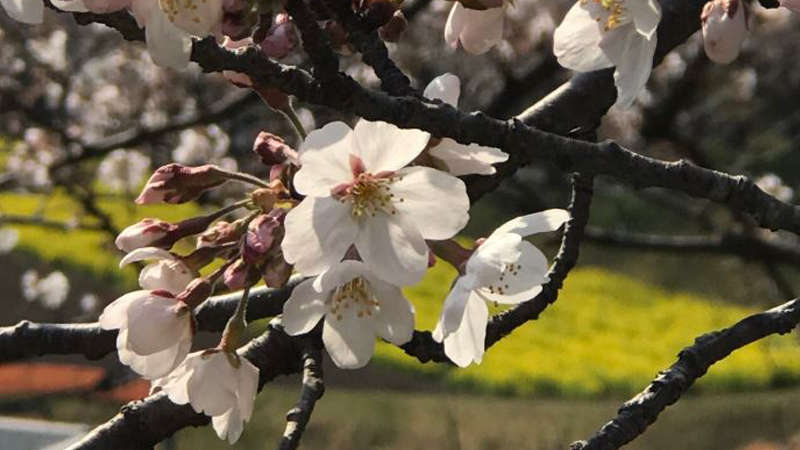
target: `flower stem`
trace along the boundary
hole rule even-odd
[[[246,310],[249,297],[250,288],[245,288],[243,292],[242,296],[232,317],[228,320],[219,345],[219,348],[228,353],[234,353],[238,347],[245,329],[247,325],[246,320]]]
[[[307,135],[306,131],[301,122],[296,112],[290,103],[280,110],[293,126],[302,140],[306,139]]]
[[[229,171],[221,169],[220,170],[223,174],[230,179],[240,181],[260,187],[265,188],[269,188],[270,186],[268,183],[254,176],[245,173],[239,172]]]

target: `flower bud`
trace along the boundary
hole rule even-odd
[[[242,259],[239,259],[227,267],[223,275],[223,281],[227,288],[232,291],[241,290],[251,286],[257,283],[259,278],[259,273],[253,266],[245,263]]]
[[[244,231],[243,220],[238,220],[231,223],[222,220],[215,223],[201,234],[197,237],[197,248],[213,246],[218,246],[238,241]]]
[[[194,309],[210,297],[213,291],[213,283],[205,277],[199,277],[201,278],[196,278],[187,286],[185,290],[178,295],[176,299],[186,304],[189,308]]]
[[[208,189],[218,186],[227,181],[228,177],[222,170],[213,165],[206,165],[195,167],[188,167],[176,163],[172,163],[161,167],[155,171],[146,184],[140,195],[136,200],[136,204],[148,204],[162,202],[177,204],[187,202],[199,197],[201,193]]]
[[[229,37],[234,40],[241,40],[250,36],[253,27],[259,18],[250,7],[250,3],[244,0],[223,0],[222,6],[223,8],[223,13],[221,21],[221,28],[222,34]]]
[[[297,151],[285,144],[284,140],[278,136],[267,132],[260,132],[254,142],[253,151],[258,157],[262,164],[269,166],[283,163],[289,160],[295,164],[299,164],[299,157]]]
[[[251,196],[253,203],[264,211],[271,211],[278,202],[291,200],[291,195],[288,189],[287,190],[280,179],[269,182],[271,187],[267,188],[261,188],[257,189],[251,193]]]
[[[177,228],[177,225],[157,219],[147,218],[126,228],[118,235],[115,241],[115,245],[121,250],[127,253],[131,252],[136,249],[146,247],[158,247],[160,243],[172,232]]]
[[[408,26],[408,22],[401,10],[397,10],[392,17],[386,24],[379,28],[379,35],[384,41],[395,43],[399,41],[401,36]]]
[[[293,267],[284,258],[282,252],[266,262],[261,268],[261,274],[266,285],[272,288],[279,288],[285,286],[291,275]]]
[[[328,34],[331,48],[336,52],[343,55],[349,55],[354,53],[354,49],[348,40],[348,34],[337,21],[329,20],[324,22],[323,27]]]
[[[297,31],[293,22],[287,14],[282,13],[276,16],[275,23],[268,31],[265,37],[260,43],[261,48],[265,55],[271,58],[279,59],[283,58],[297,46],[298,42]]]
[[[745,4],[739,0],[714,0],[707,3],[704,7],[701,15],[702,29],[706,54],[713,61],[720,64],[727,64],[735,60],[739,53],[743,43],[749,32],[747,22],[748,13]]]
[[[275,243],[279,242],[283,234],[283,222],[286,214],[284,210],[276,209],[267,214],[260,215],[250,223],[242,245],[241,254],[245,263],[252,264],[262,259],[268,253]]]

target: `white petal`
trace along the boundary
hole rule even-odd
[[[452,106],[457,106],[459,95],[460,97],[460,81],[458,77],[450,73],[446,73],[434,79],[427,86],[423,94],[427,99],[438,99]]]
[[[561,209],[551,209],[518,217],[508,221],[496,229],[490,237],[507,233],[513,233],[524,237],[539,233],[554,231],[560,228],[569,219],[569,215],[568,211]]]
[[[369,323],[365,320],[346,310],[340,319],[330,314],[326,315],[323,330],[323,342],[332,360],[338,367],[347,369],[360,368],[367,364],[373,354],[375,342],[375,334]]]
[[[656,0],[628,0],[623,4],[629,11],[633,17],[633,21],[636,29],[640,34],[649,39],[654,36],[661,17],[661,11],[660,6]]]
[[[195,279],[194,275],[186,265],[182,261],[178,260],[168,261],[163,260],[156,263],[150,264],[144,267],[139,274],[139,284],[143,289],[154,290],[164,290],[175,295],[179,294]]]
[[[460,231],[466,224],[469,219],[469,201],[463,181],[444,172],[425,167],[409,167],[397,173],[403,178],[392,184],[390,188],[395,197],[394,207],[403,215],[403,219],[415,227],[425,239],[438,240],[448,239]]]
[[[310,331],[319,321],[328,309],[325,301],[329,293],[315,289],[315,280],[306,280],[300,284],[293,290],[289,299],[283,306],[283,313],[281,321],[287,334],[292,335],[304,334]]]
[[[207,37],[219,24],[223,13],[222,0],[200,0],[196,1],[178,0],[160,0],[159,5],[162,10],[167,13],[174,25],[179,28],[192,35],[200,37]]]
[[[191,45],[191,41],[188,34],[174,26],[161,11],[156,8],[150,15],[145,26],[147,48],[151,58],[155,64],[166,67],[181,70],[187,67],[190,59]]]
[[[465,51],[472,54],[481,54],[486,52],[491,48],[501,42],[503,38],[505,7],[490,8],[485,10],[476,10],[464,8],[460,3],[456,3],[453,7],[461,9],[464,11],[456,13],[464,15],[462,28],[459,37],[461,43]]]
[[[51,3],[57,8],[63,11],[72,12],[89,12],[86,6],[82,0],[51,0]]]
[[[527,241],[522,241],[519,245],[522,254],[516,264],[520,266],[514,270],[505,269],[500,279],[492,285],[492,291],[487,287],[479,289],[478,293],[488,301],[506,304],[514,304],[529,300],[541,291],[541,285],[549,280],[546,275],[548,269],[546,257],[537,248]],[[502,288],[502,294],[499,293]]]
[[[465,25],[465,16],[464,12],[465,10],[457,1],[453,6],[450,12],[445,26],[444,35],[445,40],[452,48],[457,48],[460,35]]]
[[[354,260],[346,260],[336,264],[322,274],[314,280],[315,289],[320,292],[329,292],[342,285],[369,272],[363,262]]]
[[[227,440],[229,444],[233,445],[239,438],[243,430],[243,421],[238,407],[233,407],[223,414],[214,416],[212,418],[212,425],[219,438],[223,440]]]
[[[185,359],[189,352],[192,344],[191,333],[189,333],[187,337],[179,341],[174,345],[162,351],[147,355],[140,355],[136,353],[128,348],[118,348],[119,361],[128,366],[134,371],[146,379],[154,379],[166,376],[176,368]],[[128,331],[127,329],[120,333],[120,339],[126,340]]]
[[[42,23],[43,19],[44,4],[42,1],[32,0],[0,0],[0,4],[5,10],[8,15],[13,19],[20,22],[30,24],[37,24]]]
[[[473,362],[480,363],[484,352],[486,328],[489,315],[485,302],[473,294],[467,302],[462,321],[457,330],[444,339],[445,354],[456,364],[461,367],[465,367]]]
[[[249,421],[252,415],[256,395],[258,390],[259,378],[259,369],[245,357],[240,356],[241,365],[238,370],[239,382],[238,397],[239,401],[238,406],[241,417],[244,421]]]
[[[467,262],[466,271],[469,281],[474,284],[466,285],[473,289],[495,284],[502,274],[508,264],[518,261],[521,256],[520,245],[523,239],[519,235],[512,233],[494,234],[478,247]]]
[[[406,224],[400,217],[383,214],[379,214],[374,217],[369,217],[362,221],[356,240],[356,247],[362,259],[374,274],[384,280],[400,286],[413,284],[420,281],[427,269],[428,259],[428,248],[423,238],[413,226]]]
[[[120,261],[119,266],[121,268],[130,263],[135,262],[152,259],[164,260],[172,260],[176,259],[170,252],[164,249],[156,247],[144,247],[135,249],[130,252]]]
[[[496,172],[492,164],[503,162],[507,160],[509,155],[497,148],[481,146],[477,144],[463,145],[449,138],[443,138],[439,144],[428,150],[429,154],[434,157],[443,161],[446,165],[449,173],[455,176],[459,176],[473,174],[490,175]]]
[[[106,307],[98,319],[99,325],[105,330],[122,328],[127,322],[128,310],[132,304],[142,301],[149,295],[148,291],[139,290],[128,293],[120,297]]]
[[[187,356],[183,362],[169,374],[152,382],[150,387],[160,386],[167,394],[169,399],[174,403],[180,405],[188,404],[190,400],[188,392],[188,381],[198,366],[203,362],[200,356],[201,352],[196,352]]]
[[[599,46],[602,37],[601,26],[595,21],[587,10],[583,8],[579,0],[571,8],[554,34],[554,53],[561,65],[566,68],[581,72],[587,72],[611,67],[613,64]]]
[[[300,146],[300,158],[302,166],[294,178],[295,189],[301,194],[322,197],[329,196],[331,189],[339,184],[352,180],[353,176],[350,166],[349,159],[350,154],[354,153],[353,132],[348,125],[342,122],[332,122],[319,129],[312,131]]]
[[[210,416],[222,415],[237,404],[236,388],[239,382],[235,379],[235,373],[223,351],[206,358],[194,371],[187,384],[187,389],[191,405],[196,412],[202,412]]]
[[[176,312],[176,300],[157,296],[151,296],[144,300],[130,307],[128,311],[128,348],[140,355],[146,355],[158,352],[176,344],[190,326],[190,313],[184,313],[179,316]]]
[[[302,202],[288,213],[285,220],[285,227],[286,233],[282,243],[282,248],[286,261],[294,265],[301,274],[308,276],[318,274],[340,261],[349,247],[354,243],[356,234],[358,230],[358,224],[352,215],[351,206],[340,203],[332,198],[322,198],[306,197]]]
[[[402,345],[411,340],[414,329],[414,309],[410,302],[405,298],[400,288],[372,277],[369,281],[371,286],[375,290],[379,304],[379,313],[377,317],[372,317],[372,324],[376,333],[385,340],[396,345]]]
[[[630,106],[644,87],[651,73],[657,39],[655,35],[649,39],[634,31],[633,24],[626,24],[610,30],[606,35],[601,46],[608,57],[616,67],[614,75],[615,83],[618,92],[616,106],[626,108]]]
[[[464,277],[460,277],[456,282],[445,300],[441,316],[434,331],[433,337],[435,341],[440,342],[457,330],[462,322],[465,309],[469,298],[471,294],[471,289],[468,285],[469,283]]]
[[[419,155],[427,145],[430,135],[423,131],[416,129],[401,129],[395,125],[380,121],[376,122],[367,121],[362,119],[356,125],[354,131],[354,138],[355,148],[353,154],[361,158],[368,172],[375,173],[386,171],[396,171],[404,167]]]

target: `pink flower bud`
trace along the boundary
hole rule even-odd
[[[385,42],[398,42],[403,33],[408,26],[408,22],[401,10],[397,10],[392,17],[386,24],[379,28],[379,35]]]
[[[221,21],[221,28],[222,34],[236,40],[246,39],[251,33],[253,27],[257,21],[258,17],[256,13],[250,7],[250,3],[243,0],[223,0],[222,9],[223,7],[223,13]]]
[[[285,286],[291,275],[293,266],[286,262],[282,253],[270,259],[261,268],[262,277],[268,287],[279,288]]]
[[[176,297],[177,300],[186,304],[189,308],[193,309],[205,301],[213,292],[213,283],[205,277],[196,278],[187,286],[185,290]]]
[[[260,215],[249,224],[241,250],[242,258],[245,263],[252,264],[262,259],[270,250],[277,241],[279,241],[283,234],[283,222],[286,214],[284,210],[274,209],[268,214]]]
[[[297,46],[298,42],[297,32],[294,24],[287,14],[277,14],[275,24],[269,29],[265,38],[261,41],[260,45],[262,50],[268,57],[278,59],[283,58]]]
[[[233,291],[237,290],[241,290],[251,286],[258,282],[258,273],[252,265],[246,264],[241,258],[227,267],[223,275],[223,281],[227,288]]]
[[[217,246],[235,242],[240,238],[244,231],[243,222],[238,220],[232,223],[222,220],[215,223],[208,229],[198,236],[196,245],[199,248],[211,246]]]
[[[278,136],[267,132],[260,132],[254,142],[253,151],[259,158],[262,164],[269,166],[286,162],[288,160],[293,163],[299,165],[299,157],[297,151],[285,144],[284,140]]]
[[[177,225],[157,219],[147,218],[126,228],[118,235],[115,241],[115,245],[121,250],[128,253],[138,248],[149,247],[155,247],[177,228]]]
[[[187,202],[199,197],[201,193],[208,189],[218,186],[227,181],[228,177],[221,169],[212,165],[206,165],[195,167],[189,167],[173,163],[161,167],[155,171],[146,184],[139,197],[135,200],[137,204],[148,204],[162,202],[177,204]]]
[[[748,13],[745,4],[739,0],[712,0],[705,5],[701,15],[705,51],[708,57],[715,62],[721,64],[727,64],[735,60],[739,53],[743,43],[749,32],[747,22]]]

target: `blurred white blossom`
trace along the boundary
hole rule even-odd
[[[28,270],[22,274],[21,284],[23,295],[27,301],[39,301],[42,306],[48,309],[57,309],[64,303],[67,298],[69,292],[70,286],[68,278],[61,271],[54,271],[42,279],[35,270]]]
[[[142,181],[148,174],[150,167],[150,158],[138,152],[121,149],[118,149],[108,154],[98,166],[97,175],[98,179],[100,180],[114,191],[120,192],[129,192],[138,189]]]
[[[784,202],[788,202],[792,199],[794,194],[793,189],[785,185],[782,181],[780,177],[772,173],[768,173],[759,177],[755,181],[757,186],[767,193]]]
[[[10,228],[0,228],[0,254],[8,253],[17,245],[19,238],[18,232],[14,229]]]

